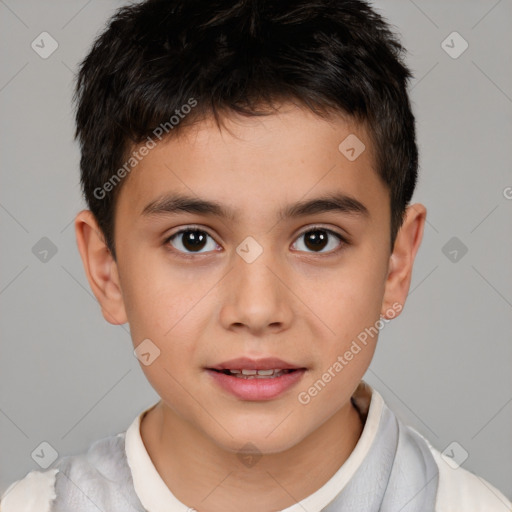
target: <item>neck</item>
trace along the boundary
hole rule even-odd
[[[347,459],[359,440],[363,427],[359,414],[350,401],[312,433],[295,446],[282,452],[262,455],[256,464],[243,467],[236,453],[225,451],[209,438],[179,417],[161,401],[143,417],[140,429],[142,440],[155,467],[162,479],[177,499],[200,512],[213,512],[218,510],[256,512],[263,510],[283,510],[312,494],[328,481]]]

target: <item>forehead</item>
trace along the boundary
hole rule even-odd
[[[125,216],[141,217],[149,205],[171,193],[213,200],[223,205],[237,218],[245,216],[260,217],[270,213],[270,209],[283,211],[283,205],[334,192],[340,192],[368,205],[368,211],[375,209],[377,203],[387,201],[388,192],[375,171],[373,148],[367,132],[363,126],[340,116],[323,119],[308,110],[286,104],[278,113],[255,117],[247,117],[234,114],[224,117],[220,129],[212,118],[206,118],[161,141],[148,151],[131,172],[119,196],[117,210]]]

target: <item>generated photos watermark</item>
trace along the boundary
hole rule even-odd
[[[132,171],[135,166],[156,147],[157,143],[156,139],[161,141],[163,137],[171,132],[192,110],[198,103],[196,99],[192,97],[178,109],[175,109],[175,114],[170,117],[168,121],[162,123],[151,132],[153,136],[148,136],[145,143],[136,150],[132,151],[131,155],[121,167],[104,183],[102,187],[98,187],[92,192],[95,198],[101,200],[119,184],[123,178]]]
[[[387,323],[399,314],[403,307],[401,303],[396,302],[387,310],[385,315],[378,320],[371,326],[366,328],[358,334],[356,339],[352,340],[350,347],[343,354],[338,356],[335,362],[331,365],[327,369],[316,382],[305,391],[301,391],[298,395],[298,400],[302,405],[306,405],[310,403],[311,399],[318,395],[332,379],[336,377],[362,350],[367,344],[369,339],[373,339]]]

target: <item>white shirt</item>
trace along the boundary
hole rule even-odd
[[[441,455],[427,440],[411,427],[404,426],[422,439],[426,444],[437,466],[439,477],[434,512],[512,512],[512,503],[498,490],[488,482],[460,467],[453,469],[454,463]],[[389,410],[380,394],[363,381],[352,396],[364,422],[363,431],[354,449],[346,461],[326,483],[312,494],[280,512],[319,512],[326,507],[343,491],[367,456],[372,445],[376,439],[384,412]],[[164,482],[157,471],[143,443],[140,432],[141,419],[156,403],[141,412],[133,421],[127,431],[110,437],[124,438],[124,448],[127,462],[133,483],[134,492],[144,509],[150,512],[191,512],[191,508],[178,500]],[[12,483],[3,494],[0,500],[0,512],[53,512],[52,503],[56,497],[55,482],[59,468],[54,468],[44,471],[31,471],[22,479]]]

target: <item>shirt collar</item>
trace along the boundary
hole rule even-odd
[[[343,465],[338,470],[321,488],[299,502],[283,510],[282,512],[302,512],[306,510],[313,512],[321,510],[335,498],[347,484],[365,459],[378,431],[384,404],[383,398],[378,392],[365,382],[361,381],[352,396],[352,400],[362,419],[364,426],[362,433],[354,449]],[[170,510],[178,512],[190,512],[190,508],[178,500],[169,489],[157,471],[144,445],[140,432],[141,420],[146,413],[157,405],[157,402],[144,410],[135,418],[127,430],[125,437],[125,446],[127,461],[131,471],[135,491],[144,508],[149,512],[166,512]]]

